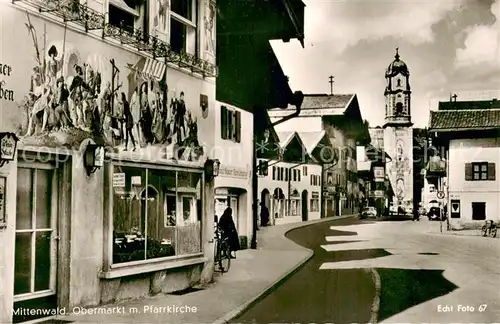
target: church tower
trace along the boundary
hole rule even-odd
[[[386,171],[395,194],[393,203],[403,207],[413,207],[413,137],[411,117],[411,94],[409,76],[409,71],[406,63],[401,60],[398,50],[396,48],[396,54],[394,59],[388,67],[385,73],[386,83],[386,88],[384,93],[385,99],[384,149],[393,160],[386,165]]]

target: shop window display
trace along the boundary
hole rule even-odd
[[[201,252],[201,216],[199,218],[201,202],[201,173],[152,169],[114,165],[113,170],[113,198],[112,202],[113,218],[113,264],[195,254]]]

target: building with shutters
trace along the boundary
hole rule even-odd
[[[252,189],[251,184],[253,144],[253,122],[252,113],[228,104],[220,102],[216,102],[215,117],[215,140],[214,155],[221,163],[218,177],[214,179],[215,197],[215,213],[219,218],[227,207],[231,207],[233,219],[240,237],[241,248],[247,248],[252,231]]]
[[[7,200],[2,199],[3,225],[0,231],[0,323],[31,321],[35,316],[19,313],[16,309],[46,309],[88,307],[185,289],[197,282],[212,280],[211,266],[214,201],[213,181],[205,177],[205,164],[214,145],[216,67],[215,62],[215,1],[172,0],[169,7],[155,1],[111,0],[73,1],[19,1],[0,2],[0,30],[17,32],[1,32],[2,64],[10,67],[8,75],[2,75],[0,82],[12,91],[12,100],[0,99],[0,132],[14,132],[20,140],[15,160],[0,167],[0,181]],[[88,169],[83,162],[90,144],[102,145],[100,168]]]
[[[361,115],[356,94],[306,94],[304,100],[300,115],[283,123],[276,127],[278,132],[287,132],[296,131],[300,133],[313,131],[325,133],[327,142],[332,144],[322,144],[326,147],[322,151],[323,155],[316,155],[317,161],[323,165],[322,178],[322,213],[323,217],[337,216],[356,213],[359,202],[359,190],[357,174],[356,147],[366,145],[369,140],[368,128]],[[292,109],[272,109],[269,113],[271,120],[277,120],[291,113]]]
[[[498,166],[500,162],[500,104],[496,99],[484,101],[458,101],[456,99],[449,102],[440,102],[437,111],[431,111],[429,126],[429,131],[433,137],[434,146],[443,148],[441,157],[446,159],[445,165],[446,170],[442,170],[444,166],[439,162],[429,166],[426,171],[436,173],[441,177],[448,176],[447,212],[451,225],[459,227],[471,223],[487,220],[500,220],[500,186]]]
[[[271,223],[276,225],[318,219],[320,218],[321,196],[321,179],[322,167],[313,156],[314,147],[318,146],[323,138],[324,132],[299,133],[295,132],[277,132],[280,141],[280,145],[283,151],[282,158],[278,160],[268,160],[268,175],[259,177],[260,200],[269,210]]]

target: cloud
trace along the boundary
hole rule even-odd
[[[499,69],[500,67],[500,0],[498,0],[491,5],[491,11],[497,20],[491,25],[479,25],[469,28],[465,31],[467,35],[464,43],[465,47],[457,49],[455,64],[457,68],[465,67],[484,64]]]
[[[374,41],[389,37],[396,37],[415,44],[430,42],[434,41],[434,33],[431,27],[445,17],[448,12],[458,9],[461,4],[461,0],[453,1],[412,1],[406,0],[400,1],[374,0],[352,1],[318,2],[310,0],[311,4],[306,7],[306,37],[312,45],[317,42],[330,42],[335,44],[334,48],[337,52],[341,52],[350,46],[355,45],[362,40]]]

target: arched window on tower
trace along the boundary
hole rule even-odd
[[[400,102],[399,101],[396,105],[396,115],[402,115],[403,113],[403,104]]]
[[[401,87],[401,79],[397,79],[397,87]]]

